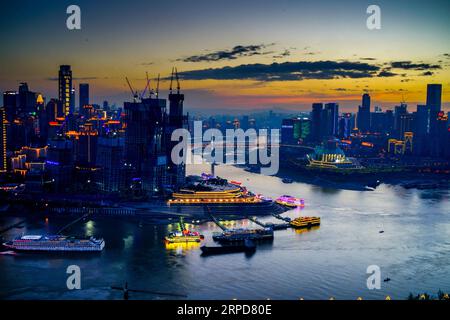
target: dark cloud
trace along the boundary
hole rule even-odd
[[[383,69],[378,75],[378,77],[389,77],[396,76],[397,74],[390,71],[389,70],[391,69],[387,68],[385,69]]]
[[[265,45],[267,44],[261,44],[259,45],[251,45],[245,46],[239,45],[234,47],[230,50],[223,50],[205,54],[198,55],[194,55],[184,58],[179,59],[176,61],[191,62],[209,62],[225,60],[233,60],[242,57],[258,55],[269,54],[273,52],[264,52],[264,49],[274,44]]]
[[[146,66],[154,65],[154,62],[144,62],[139,65]]]
[[[377,58],[366,57],[362,57],[364,58],[360,58],[360,60],[369,61],[375,61],[376,59]]]
[[[410,70],[419,70],[419,71],[431,69],[441,69],[441,66],[436,64],[422,63],[413,63],[410,61],[397,61],[395,62],[391,62],[390,64],[392,68]]]
[[[282,81],[295,80],[318,79],[355,78],[365,78],[377,76],[378,71],[381,71],[379,66],[361,62],[339,61],[317,61],[313,62],[307,61],[301,61],[299,62],[290,62],[266,64],[249,64],[232,67],[212,68],[197,70],[187,71],[179,73],[180,77],[187,80],[201,80],[205,79],[228,80],[240,80],[247,79],[261,81]]]
[[[277,55],[274,55],[273,58],[283,58],[291,55],[291,53],[288,49],[284,49],[286,50],[281,53]]]
[[[420,74],[422,76],[432,76],[434,73],[430,71],[426,71]]]

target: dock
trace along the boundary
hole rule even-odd
[[[260,221],[255,217],[247,217],[249,220],[255,223],[264,228],[271,228],[274,230],[281,230],[286,229],[290,227],[290,224],[288,223],[278,223],[280,224],[272,223],[264,223]]]
[[[7,227],[1,230],[0,229],[0,234],[2,234],[14,228],[19,226],[25,222],[26,222],[26,219],[22,220]]]
[[[209,215],[212,221],[220,228],[224,231],[227,231],[227,228],[222,224],[220,222],[212,213],[210,208],[208,207],[206,207]]]
[[[92,213],[89,212],[71,222],[60,229],[56,234],[58,235],[62,233],[62,232],[70,227],[75,224],[91,215]]]

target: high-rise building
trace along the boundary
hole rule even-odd
[[[100,169],[100,173],[98,179],[100,190],[106,192],[118,192],[121,188],[121,172],[123,161],[125,139],[116,132],[100,137],[99,136],[96,160],[96,164]]]
[[[441,108],[442,84],[427,84],[427,95],[426,104],[429,109],[429,123],[430,145],[431,156],[440,156],[439,138],[441,134],[440,130],[442,126],[442,118],[440,115]]]
[[[125,138],[125,162],[136,179],[141,179],[143,190],[151,195],[159,192],[163,186],[167,184],[166,175],[167,160],[164,130],[165,130],[166,112],[166,100],[157,98],[144,98],[139,102],[124,102],[126,127]]]
[[[430,133],[433,129],[435,123],[436,124],[437,123],[438,115],[441,110],[441,105],[442,85],[440,84],[428,84],[427,87],[427,95],[426,104],[428,107],[430,111]]]
[[[416,117],[415,120],[414,143],[414,150],[415,154],[423,156],[427,154],[429,150],[428,136],[429,114],[429,109],[427,105],[417,105]]]
[[[6,110],[3,106],[3,108],[0,108],[0,172],[2,171],[6,171],[7,169],[7,130],[6,125],[7,121],[6,116]]]
[[[36,106],[37,94],[34,92],[30,91],[28,86],[27,83],[20,83],[19,87],[18,96],[18,112],[19,114],[24,113],[26,114],[31,113],[36,111]]]
[[[172,90],[169,94],[169,122],[166,139],[168,146],[166,150],[167,151],[168,169],[168,184],[175,186],[179,186],[185,183],[185,177],[186,167],[185,163],[181,164],[175,164],[172,160],[171,152],[173,148],[177,143],[176,141],[171,141],[171,136],[173,131],[180,128],[184,128],[187,129],[187,117],[183,114],[183,110],[184,94],[181,94],[179,90],[179,84],[178,86],[177,93],[172,93]]]
[[[79,86],[79,108],[80,114],[83,110],[83,108],[85,105],[89,105],[89,84],[85,83],[80,83]]]
[[[73,97],[72,92],[72,73],[70,65],[61,65],[59,71],[59,75],[58,79],[59,85],[59,99],[63,104],[64,111],[64,115],[68,115],[72,106],[75,104],[72,101]]]
[[[394,136],[398,139],[402,139],[403,137],[402,132],[401,134],[402,129],[402,125],[401,122],[402,116],[408,113],[407,106],[407,105],[403,103],[402,102],[400,106],[395,106],[394,119]]]
[[[18,92],[14,91],[5,91],[3,94],[3,105],[5,109],[6,115],[6,119],[10,122],[12,122],[15,118],[17,114],[18,94]]]
[[[362,97],[362,104],[358,109],[358,113],[357,117],[358,121],[357,125],[360,132],[366,132],[370,131],[370,114],[371,116],[370,109],[371,100],[369,94],[365,93]]]
[[[312,141],[317,143],[322,141],[322,137],[323,137],[321,132],[322,124],[322,116],[323,104],[321,103],[313,103],[312,105],[311,120],[311,137]]]
[[[338,134],[338,129],[339,121],[338,123],[339,111],[339,105],[336,103],[329,103],[325,104],[325,107],[322,112],[323,126],[323,134],[326,136],[337,136]]]

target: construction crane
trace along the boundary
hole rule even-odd
[[[126,80],[131,92],[132,93],[134,102],[137,102],[139,97],[138,94],[138,92],[134,90],[128,78],[126,76],[125,78]]]
[[[169,89],[171,95],[172,93],[172,87],[173,81],[174,71],[174,67],[172,67],[172,69],[170,81],[170,85]]]
[[[148,76],[148,72],[146,72],[146,85],[142,93],[141,94],[140,99],[143,100],[141,99],[145,98],[145,94],[150,85],[150,80]],[[150,96],[150,92],[149,90],[149,94]]]
[[[158,73],[157,83],[156,92],[156,98],[158,98],[159,94],[159,88],[160,78],[160,74]]]
[[[175,73],[177,84],[177,94],[181,93],[180,92],[180,85],[178,73],[177,68],[175,68]]]

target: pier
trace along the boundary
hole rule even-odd
[[[281,223],[277,224],[273,223],[264,223],[260,221],[255,217],[247,217],[248,219],[249,220],[255,223],[264,228],[271,228],[274,230],[281,230],[286,229],[290,227],[290,224],[288,223]]]
[[[70,227],[75,224],[91,215],[93,213],[87,213],[82,216],[78,218],[61,228],[56,234],[58,235],[62,233],[62,232]]]
[[[27,219],[22,220],[7,227],[1,230],[0,229],[0,234],[2,234],[10,230],[19,226],[23,223],[27,221],[26,220]]]

